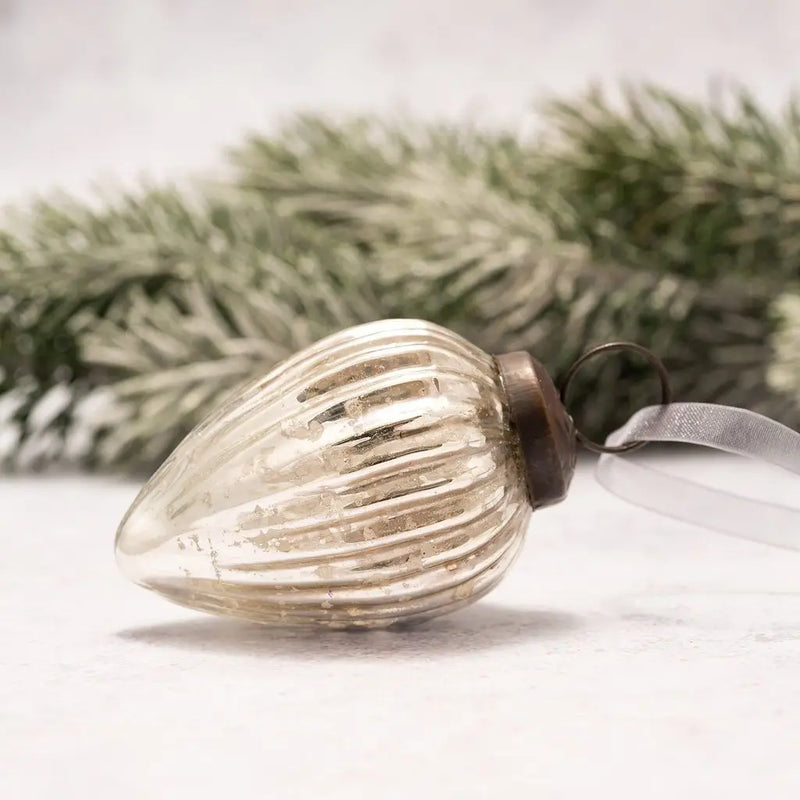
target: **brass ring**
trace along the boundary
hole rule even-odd
[[[661,385],[661,405],[669,405],[672,401],[672,393],[668,372],[661,359],[645,347],[631,342],[620,341],[600,345],[591,349],[582,355],[569,369],[563,379],[560,392],[561,401],[566,407],[566,401],[568,389],[577,372],[586,362],[598,355],[616,351],[631,351],[644,357],[656,369]],[[583,446],[596,453],[620,453],[631,452],[644,446],[647,442],[639,441],[629,442],[623,445],[613,446],[602,445],[593,441],[576,429],[576,437]]]

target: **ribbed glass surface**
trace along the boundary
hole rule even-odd
[[[530,512],[496,368],[491,358],[453,332],[422,321],[392,320],[360,326],[329,337],[283,363],[270,374],[242,389],[187,437],[142,490],[119,528],[116,545],[119,564],[132,579],[183,605],[269,623],[380,627],[404,619],[445,613],[478,598],[496,584],[519,550]]]

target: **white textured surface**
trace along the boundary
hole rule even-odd
[[[5,800],[36,798],[367,798],[648,798],[793,798],[800,795],[800,556],[688,528],[629,508],[602,492],[583,471],[567,504],[538,514],[520,562],[497,591],[473,609],[410,633],[339,634],[298,638],[185,612],[124,582],[112,561],[113,530],[137,487],[98,478],[0,478],[0,792]],[[713,73],[745,79],[770,106],[784,97],[800,66],[800,7],[794,0],[645,3],[635,0],[549,2],[405,0],[386,2],[181,2],[177,0],[0,0],[0,202],[59,184],[83,191],[96,176],[173,175],[214,161],[219,145],[296,107],[407,109],[431,115],[518,119],[529,98],[581,87],[589,77],[646,77],[699,95]],[[746,467],[730,484],[752,484]]]
[[[690,528],[628,507],[598,488],[584,463],[567,503],[536,514],[521,559],[496,591],[476,606],[413,631],[293,635],[184,611],[124,581],[116,571],[110,547],[114,528],[137,487],[100,478],[7,479],[0,485],[4,554],[0,569],[2,644],[0,759],[4,798],[292,797],[468,798],[796,798],[800,792],[800,632],[800,556]],[[727,483],[746,483],[751,471],[737,462]],[[728,462],[706,462],[721,477]]]

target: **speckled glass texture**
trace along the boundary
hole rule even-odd
[[[453,332],[423,321],[391,320],[356,327],[322,340],[242,389],[192,431],[144,487],[118,529],[116,548],[119,565],[131,579],[185,606],[271,624],[379,627],[449,612],[481,597],[500,580],[520,548],[530,515],[518,453],[495,363],[492,358]]]

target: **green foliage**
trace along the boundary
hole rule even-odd
[[[635,339],[665,355],[681,396],[746,405],[796,425],[800,416],[800,372],[797,368],[800,228],[800,112],[793,102],[781,118],[769,117],[744,93],[709,104],[693,103],[653,89],[629,91],[615,104],[596,91],[574,102],[547,105],[536,138],[463,127],[389,124],[365,117],[337,123],[313,116],[301,116],[273,137],[252,136],[231,154],[227,180],[181,189],[167,187],[104,200],[97,208],[65,198],[40,203],[6,221],[0,234],[0,461],[27,467],[63,459],[128,469],[151,468],[232,387],[329,332],[368,320],[394,316],[423,317],[454,328],[491,352],[527,348],[558,374],[588,345],[613,338]],[[595,436],[622,421],[632,407],[651,401],[654,390],[642,365],[614,362],[579,385],[574,410],[583,427]]]
[[[782,394],[795,408],[800,406],[800,293],[788,294],[779,297],[774,306],[774,311],[777,316],[777,322],[772,342],[774,355],[770,363],[768,374],[770,384],[775,391]]]
[[[768,117],[747,92],[726,95],[709,104],[686,100],[656,88],[625,91],[623,104],[618,108],[599,91],[590,92],[580,103],[551,102],[544,112],[548,121],[550,169],[558,185],[557,192],[573,212],[559,232],[566,238],[588,241],[598,258],[620,260],[709,282],[735,274],[790,280],[800,279],[800,103],[791,99],[781,117]]]

